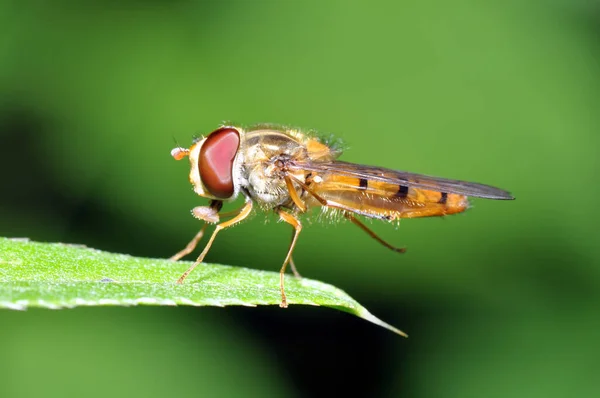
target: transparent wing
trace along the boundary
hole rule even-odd
[[[510,200],[515,199],[509,192],[487,185],[482,184],[442,178],[395,170],[372,166],[362,165],[339,161],[322,162],[292,161],[288,165],[288,169],[299,171],[303,170],[323,175],[324,173],[377,181],[435,191],[489,199]]]

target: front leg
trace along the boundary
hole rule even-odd
[[[240,209],[236,211],[236,216],[229,220],[221,223],[217,225],[207,244],[202,252],[192,266],[188,270],[184,272],[178,280],[177,283],[182,284],[195,267],[203,261],[205,257],[213,243],[216,236],[220,231],[238,223],[247,218],[251,211],[253,206],[253,202],[248,198],[247,199],[245,205]]]
[[[206,222],[195,236],[186,246],[186,247],[171,257],[170,260],[177,261],[194,251],[199,241],[201,240],[208,225],[207,223],[213,224],[218,223],[220,218],[218,213],[222,207],[223,203],[222,201],[212,200],[209,206],[201,206],[195,207],[192,211],[192,215],[199,220]]]

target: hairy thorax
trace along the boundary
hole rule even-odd
[[[241,174],[244,181],[243,187],[248,193],[262,208],[269,209],[279,206],[289,206],[291,202],[282,171],[282,166],[287,160],[301,158],[306,156],[306,147],[300,138],[277,131],[261,130],[247,134],[244,144],[245,164]],[[304,182],[304,177],[298,174],[297,178]]]

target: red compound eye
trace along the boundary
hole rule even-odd
[[[215,197],[219,199],[226,199],[231,197],[234,192],[234,186],[232,174],[233,162],[239,146],[240,141],[239,132],[233,128],[225,127],[212,132],[206,139],[201,148],[199,159],[199,169],[200,177],[208,192]]]

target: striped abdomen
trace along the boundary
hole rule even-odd
[[[367,217],[390,220],[401,218],[411,218],[448,215],[462,212],[468,208],[468,202],[467,197],[462,195],[416,188],[361,178],[356,178],[324,173],[314,177],[310,176],[307,180],[311,189],[324,199],[344,209]]]

